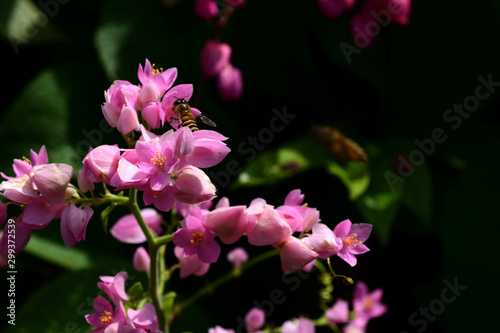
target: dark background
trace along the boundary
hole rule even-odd
[[[217,123],[219,132],[229,137],[230,156],[208,173],[218,177],[219,197],[228,196],[232,204],[247,204],[258,196],[279,207],[290,190],[300,187],[310,207],[320,209],[322,221],[332,227],[344,219],[374,224],[374,233],[366,244],[372,251],[358,257],[358,265],[352,268],[336,257],[333,262],[336,272],[366,282],[371,290],[382,287],[389,312],[371,321],[367,332],[485,332],[497,322],[499,273],[493,258],[498,230],[497,206],[499,184],[498,87],[460,124],[443,119],[447,110],[475,95],[480,76],[499,83],[500,36],[499,27],[500,5],[495,1],[414,1],[408,26],[390,25],[382,30],[371,49],[361,49],[347,61],[340,48],[342,42],[355,47],[349,28],[349,19],[360,5],[333,22],[320,16],[314,1],[249,1],[247,6],[234,14],[222,33],[222,41],[232,45],[232,64],[242,70],[245,87],[242,99],[225,105],[217,95],[215,81],[202,79],[198,53],[206,40],[213,37],[213,29],[204,21],[193,16],[192,1],[69,1],[65,5],[54,2],[3,1],[0,6],[2,77],[0,140],[0,170],[12,176],[11,162],[46,144],[50,162],[70,163],[77,168],[89,145],[124,143],[116,132],[106,134],[99,130],[105,91],[116,78],[137,84],[137,67],[147,59],[164,68],[177,67],[179,74],[176,83],[194,83],[195,94],[191,103]],[[136,246],[122,244],[102,231],[98,208],[87,229],[86,240],[67,251],[62,244],[57,220],[46,229],[36,231],[27,249],[16,258],[16,327],[8,327],[8,332],[86,332],[89,328],[82,315],[90,312],[99,275],[113,275],[125,268],[131,276],[127,286],[146,277],[133,271],[131,258]],[[262,304],[275,289],[283,291],[286,301],[275,306],[267,321],[277,326],[298,314],[315,318],[321,315],[317,293],[320,287],[315,274],[284,281],[278,258],[273,258],[216,291],[176,319],[174,331],[204,331],[216,325],[237,328],[239,318],[256,303]],[[350,163],[344,170],[337,157],[310,139],[310,121],[337,127],[365,148],[369,155],[368,165]],[[418,155],[415,140],[429,140],[437,127],[447,136],[392,192],[386,180],[387,171],[398,175],[399,160]],[[270,126],[274,108],[297,116],[281,132],[275,133],[257,158],[237,148]],[[183,298],[230,269],[223,256],[232,247],[223,246],[223,255],[205,277],[174,278],[169,285]],[[448,282],[466,286],[451,303],[440,301]],[[336,280],[334,296],[350,298],[353,289]],[[223,180],[230,161],[239,167],[229,178],[230,187]],[[118,209],[111,214],[110,224],[127,211]],[[420,313],[426,308],[435,312],[427,321]],[[247,248],[253,256],[266,249]],[[1,294],[8,294],[4,277]],[[369,188],[358,185],[369,179]],[[9,207],[9,218],[17,213]],[[176,261],[169,255],[168,265]]]

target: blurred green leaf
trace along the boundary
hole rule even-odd
[[[50,21],[50,17],[55,16],[58,12],[59,4],[54,2],[56,6],[47,6],[47,12],[42,11],[29,0],[3,0],[0,5],[0,24],[2,35],[10,41],[15,53],[18,53],[18,46],[31,43],[36,43],[60,41],[63,39],[63,35],[53,27]]]
[[[79,271],[87,268],[91,266],[91,259],[87,253],[74,247],[66,247],[61,242],[57,242],[40,236],[35,233],[33,233],[29,242],[24,251],[40,258],[46,261],[62,267],[71,271]]]
[[[402,202],[422,223],[425,227],[430,227],[431,222],[432,204],[432,188],[430,171],[426,163],[424,163],[416,168],[413,174],[405,179]]]
[[[144,296],[144,292],[142,284],[139,280],[138,282],[134,283],[127,292],[127,293],[130,297],[130,302],[136,302],[142,300],[143,296]]]
[[[370,183],[370,176],[369,167],[368,163],[363,163],[354,161],[350,161],[345,167],[341,166],[337,161],[330,160],[328,163],[328,172],[333,175],[337,176],[344,184],[348,190],[350,200],[354,200],[364,193],[368,187]]]
[[[167,292],[163,297],[163,306],[167,320],[171,320],[171,316],[173,309],[174,304],[177,293],[173,291],[169,292]]]

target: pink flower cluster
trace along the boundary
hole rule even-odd
[[[138,114],[151,128],[156,129],[161,127],[168,122],[172,124],[174,128],[178,128],[178,125],[171,121],[174,116],[173,104],[179,97],[189,101],[193,93],[193,86],[190,84],[173,85],[177,77],[177,68],[170,68],[164,71],[161,68],[157,69],[146,59],[144,68],[140,64],[138,71],[139,85],[134,85],[128,81],[120,80],[115,81],[105,93],[105,102],[102,106],[103,115],[111,126],[117,128],[119,132],[125,135],[132,131],[141,131],[141,125]],[[201,112],[195,108],[192,108],[194,116],[198,116]]]
[[[371,292],[370,293],[366,284],[360,281],[354,287],[352,304],[353,302],[353,313],[350,314],[348,302],[342,299],[338,299],[331,308],[326,311],[325,315],[329,323],[337,325],[340,324],[345,324],[343,327],[343,332],[366,332],[367,325],[370,319],[383,315],[387,310],[387,306],[381,302],[383,292],[380,288]]]
[[[222,141],[228,139],[215,131],[201,130],[193,132],[188,127],[183,127],[176,131],[170,130],[160,136],[148,131],[141,125],[140,129],[142,134],[133,149],[121,149],[115,146],[105,145],[100,146],[90,151],[83,161],[83,167],[79,176],[79,186],[89,188],[85,183],[104,183],[112,186],[119,190],[134,187],[143,192],[143,200],[146,205],[154,205],[158,210],[169,211],[176,201],[193,204],[209,200],[215,197],[216,188],[211,182],[209,178],[200,168],[206,168],[216,165],[231,151]]]
[[[182,227],[174,235],[173,242],[177,246],[176,253],[181,265],[181,275],[188,276],[182,270],[196,272],[201,275],[208,270],[208,264],[216,262],[220,254],[220,246],[215,239],[216,235],[225,244],[235,243],[245,233],[249,244],[256,246],[265,246],[270,245],[279,249],[282,269],[286,274],[305,268],[317,259],[324,259],[337,255],[353,267],[357,263],[356,256],[370,250],[363,244],[368,238],[373,227],[369,224],[353,224],[348,220],[341,222],[332,230],[324,224],[320,223],[319,210],[302,205],[305,196],[298,190],[293,190],[288,194],[283,205],[276,208],[260,198],[254,199],[249,206],[230,206],[228,199],[224,198],[220,200],[215,208],[210,211],[207,206],[191,205],[178,206],[178,211],[185,217],[181,222]],[[300,232],[299,236],[293,235]],[[185,260],[190,257],[189,262]],[[195,265],[196,269],[191,268]]]
[[[142,309],[138,310],[131,308],[125,311],[125,302],[129,300],[129,296],[125,293],[125,282],[128,277],[127,272],[121,272],[114,276],[100,276],[101,281],[97,285],[112,300],[114,307],[104,296],[99,296],[94,300],[93,307],[94,312],[85,316],[86,321],[96,329],[89,332],[96,333],[112,332],[121,333],[161,333],[157,320],[154,306],[150,303],[146,303]]]
[[[4,224],[7,214],[7,205],[16,204],[22,207],[22,213],[16,218],[16,252],[21,251],[27,244],[31,236],[31,229],[41,229],[47,227],[52,220],[61,218],[60,231],[66,246],[70,246],[85,238],[85,233],[88,222],[94,211],[89,207],[78,208],[73,204],[66,203],[67,198],[77,195],[74,187],[69,183],[73,175],[73,166],[61,163],[49,163],[46,149],[43,145],[38,154],[31,150],[29,158],[15,159],[13,165],[15,176],[10,177],[0,173],[6,180],[0,183],[0,193],[6,198],[12,201],[8,204],[1,204],[1,210],[5,211],[1,220],[0,224]],[[5,254],[6,248],[5,233],[1,242],[1,246]]]
[[[200,59],[202,71],[205,77],[210,78],[216,78],[217,82],[217,88],[219,95],[224,102],[228,102],[237,100],[241,98],[243,91],[243,81],[241,71],[230,63],[232,50],[230,45],[225,43],[221,43],[217,37],[216,39],[207,41],[202,49],[200,53]],[[229,18],[235,10],[246,5],[246,0],[224,0],[225,8],[221,16],[217,21],[213,21],[219,14],[219,8],[215,0],[196,0],[195,5],[195,14],[216,26],[216,36],[220,35],[220,31],[224,28]]]
[[[367,285],[360,281],[354,286],[353,299],[353,312],[349,311],[349,303],[343,299],[339,299],[334,303],[332,307],[325,311],[324,316],[329,324],[334,325],[345,324],[342,328],[342,332],[347,333],[364,333],[370,319],[383,315],[387,310],[387,306],[381,302],[383,291],[379,288],[369,293]],[[296,319],[292,319],[284,322],[281,327],[281,332],[286,333],[315,333],[315,325],[312,320],[302,316]],[[246,331],[250,333],[257,332],[261,332],[266,322],[266,313],[262,310],[258,308],[252,308],[245,316],[244,320]],[[226,329],[219,326],[209,329],[209,333],[234,333],[234,329]]]
[[[404,25],[408,24],[411,10],[411,0],[365,0],[361,7],[361,11],[354,14],[351,18],[351,32],[355,39],[356,43],[360,47],[368,47],[372,45],[375,40],[376,36],[380,33],[380,29],[392,23],[400,25]],[[320,11],[323,16],[329,19],[335,19],[339,17],[347,11],[351,10],[355,4],[355,0],[317,0],[317,4]]]

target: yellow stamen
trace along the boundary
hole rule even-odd
[[[357,239],[357,235],[358,234],[354,233],[345,238],[343,242],[346,247],[354,248],[359,245],[363,243]]]
[[[159,168],[162,168],[167,158],[163,156],[162,157],[159,151],[156,153],[157,157],[158,158],[151,158],[151,163]]]
[[[32,164],[30,160],[24,156],[20,159],[23,161],[31,165]]]
[[[153,191],[153,197],[156,198],[165,193],[166,192],[166,188],[162,189],[164,190],[158,191]]]
[[[105,311],[100,315],[100,319],[103,324],[107,326],[108,325],[111,323],[112,323],[112,319],[111,312],[107,311]]]
[[[190,242],[193,244],[200,244],[202,240],[202,233],[198,231],[196,231],[192,233],[192,238]]]

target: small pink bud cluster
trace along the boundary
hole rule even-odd
[[[193,93],[193,86],[190,84],[173,85],[177,77],[177,68],[170,68],[164,71],[162,68],[158,69],[146,59],[145,66],[139,65],[138,74],[140,84],[134,85],[128,81],[120,80],[115,81],[105,93],[105,102],[102,106],[103,115],[111,126],[117,128],[119,132],[125,135],[133,131],[141,131],[140,117],[144,120],[146,126],[155,129],[162,127],[168,121],[174,128],[178,128],[179,124],[172,121],[175,116],[173,108],[173,104],[179,97],[189,101]],[[194,116],[198,116],[201,112],[195,108],[191,108]]]
[[[243,81],[241,71],[230,63],[232,50],[230,45],[225,43],[221,43],[218,38],[213,40],[207,40],[200,53],[200,60],[202,71],[205,77],[210,78],[216,78],[217,84],[217,88],[219,95],[224,102],[228,102],[237,100],[241,98],[243,91]],[[216,26],[217,36],[218,36],[235,10],[246,5],[246,0],[224,0],[224,9],[219,19],[215,21],[214,20],[219,14],[219,9],[215,0],[197,0],[195,3],[195,14]]]
[[[208,269],[207,265],[217,261],[221,251],[216,236],[225,244],[233,244],[245,233],[249,244],[256,246],[273,246],[279,249],[282,269],[286,274],[302,269],[317,259],[324,259],[337,255],[353,267],[357,263],[356,256],[370,250],[363,244],[368,238],[373,227],[369,224],[353,224],[348,220],[341,222],[332,230],[324,224],[320,223],[319,210],[302,205],[305,196],[298,190],[293,190],[288,194],[283,205],[276,208],[260,198],[254,199],[249,206],[230,206],[228,200],[223,197],[212,211],[196,205],[179,206],[178,211],[185,217],[181,222],[182,227],[174,235],[173,242],[177,246],[176,253],[182,253],[181,270],[182,276],[183,269],[193,271],[187,267],[186,258],[192,258],[189,264],[197,263],[198,267],[203,267],[203,275]],[[293,235],[300,232],[299,236]]]
[[[125,302],[130,299],[125,290],[125,282],[129,275],[125,272],[121,272],[114,276],[100,276],[101,281],[96,285],[110,298],[114,305],[114,307],[107,299],[102,296],[98,296],[93,303],[93,313],[86,315],[85,318],[89,324],[96,328],[90,332],[96,333],[101,332],[106,332],[127,333],[131,332],[138,333],[149,333],[147,332],[161,333],[156,316],[156,311],[152,303],[146,303],[142,309],[136,310],[127,306],[128,310],[125,310]]]
[[[0,183],[0,192],[4,197],[21,206],[23,211],[16,219],[16,252],[21,251],[27,244],[31,236],[31,230],[46,228],[53,219],[62,219],[60,228],[62,237],[66,246],[70,246],[85,238],[85,233],[88,222],[94,211],[89,207],[77,207],[73,204],[66,203],[66,199],[77,195],[74,187],[69,183],[73,175],[73,166],[61,163],[49,163],[46,149],[43,145],[38,154],[31,150],[29,158],[15,159],[13,165],[15,177],[10,177],[0,173],[6,180]],[[4,233],[1,242],[2,249],[6,250],[6,233]],[[7,216],[7,204],[2,204],[0,211],[3,211],[3,215]],[[1,218],[0,223],[4,223],[6,218]]]
[[[103,182],[114,187],[118,190],[134,187],[143,192],[143,200],[146,205],[154,205],[158,210],[169,211],[176,201],[193,204],[214,199],[216,189],[208,177],[200,168],[206,168],[216,165],[231,151],[222,141],[228,139],[217,132],[205,130],[193,132],[187,127],[181,127],[178,131],[170,130],[162,135],[157,135],[148,131],[141,125],[141,136],[133,149],[120,149],[116,146],[102,145],[90,151],[83,161],[82,178],[93,183]]]
[[[353,314],[350,315],[349,306],[347,301],[339,298],[325,313],[325,315],[329,323],[336,325],[344,323],[343,332],[366,332],[367,325],[370,319],[383,315],[387,310],[387,306],[381,302],[383,292],[380,288],[373,291],[369,292],[365,283],[360,281],[354,287],[352,304],[353,302]]]
[[[351,32],[354,37],[355,41],[358,46],[363,48],[371,46],[375,40],[376,36],[380,33],[381,28],[385,27],[391,23],[402,25],[408,24],[411,10],[411,0],[365,0],[361,7],[361,11],[354,14],[351,18]],[[331,19],[335,19],[339,17],[347,11],[351,10],[355,4],[355,0],[317,0],[318,9],[324,17]]]

